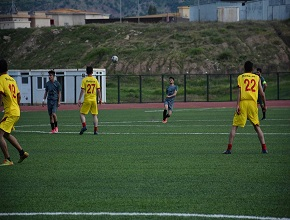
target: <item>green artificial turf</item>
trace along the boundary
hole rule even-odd
[[[180,219],[185,217],[171,216],[142,216],[118,215],[114,216],[104,215],[68,215],[4,216],[3,213],[48,213],[65,212],[98,213],[102,212],[115,213],[185,213],[204,214],[209,216],[191,217],[198,219],[215,218],[210,215],[238,216],[245,216],[290,218],[290,108],[273,108],[268,110],[267,119],[260,122],[264,132],[269,154],[261,154],[261,147],[256,134],[249,121],[245,128],[239,128],[234,143],[231,156],[221,154],[226,148],[234,110],[229,108],[213,108],[211,109],[175,109],[167,124],[161,124],[162,109],[106,110],[99,111],[99,135],[93,135],[92,116],[87,116],[87,131],[82,135],[78,135],[81,127],[78,111],[58,111],[59,134],[49,134],[50,126],[47,112],[23,112],[13,135],[18,139],[25,151],[29,152],[30,156],[20,164],[17,163],[19,153],[8,143],[8,147],[15,166],[0,167],[0,219]]]

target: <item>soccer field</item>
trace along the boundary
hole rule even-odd
[[[161,124],[162,109],[101,110],[99,116],[99,135],[93,135],[92,115],[87,116],[88,131],[79,136],[81,125],[78,111],[58,111],[59,134],[49,134],[50,128],[47,112],[22,112],[21,118],[16,127],[15,135],[23,147],[31,155],[22,163],[17,165],[18,153],[9,143],[8,147],[15,166],[0,167],[0,219],[115,219],[266,219],[290,218],[290,108],[270,108],[267,113],[267,120],[261,121],[261,127],[264,132],[269,154],[261,154],[261,146],[254,130],[248,121],[246,128],[239,128],[234,143],[231,156],[221,154],[226,148],[234,110],[230,108],[201,108],[183,109],[179,108],[174,111],[167,124]]]

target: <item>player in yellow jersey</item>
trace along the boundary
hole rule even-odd
[[[87,115],[90,111],[93,117],[94,127],[94,134],[98,134],[98,116],[97,118],[98,112],[97,97],[98,95],[99,104],[101,104],[101,96],[100,85],[97,79],[92,75],[93,73],[93,69],[90,65],[86,68],[86,72],[88,76],[86,77],[82,80],[81,89],[79,96],[78,105],[82,106],[80,110],[80,117],[82,125],[82,128],[79,134],[82,135],[87,129],[86,124],[86,120],[85,115]],[[84,100],[82,104],[81,100],[84,93]]]
[[[0,103],[4,105],[4,115],[0,123],[0,146],[5,158],[3,163],[0,166],[14,165],[12,161],[11,161],[7,145],[5,139],[9,141],[18,151],[20,155],[20,159],[19,159],[18,163],[20,163],[30,155],[23,150],[17,139],[12,135],[11,136],[11,131],[14,130],[14,126],[20,117],[20,109],[19,105],[21,97],[16,81],[12,77],[8,75],[8,66],[6,60],[2,59],[0,61]]]
[[[252,73],[253,69],[253,63],[249,61],[245,61],[244,67],[245,73],[238,76],[238,93],[236,111],[233,120],[232,128],[229,137],[229,141],[227,149],[223,154],[231,154],[232,146],[235,135],[238,127],[244,127],[246,123],[247,119],[251,122],[255,130],[258,135],[259,140],[262,147],[262,153],[268,153],[265,142],[264,135],[259,125],[258,110],[257,104],[258,94],[260,94],[264,104],[263,111],[266,111],[266,99],[261,83],[260,77],[257,75]]]

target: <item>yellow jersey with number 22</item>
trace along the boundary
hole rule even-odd
[[[241,95],[240,99],[241,101],[248,100],[252,100],[256,102],[257,102],[258,95],[259,81],[260,79],[258,75],[251,73],[245,73],[238,76],[238,85],[241,90]]]

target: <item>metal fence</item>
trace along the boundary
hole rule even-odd
[[[163,102],[165,97],[165,90],[169,83],[169,75],[107,75],[107,90],[106,88],[107,103],[136,103]],[[225,75],[219,74],[185,74],[183,75],[172,75],[175,79],[175,84],[178,85],[178,93],[175,101],[182,102],[188,102],[203,101],[207,102],[218,101],[232,101],[237,99],[237,74],[229,74]],[[268,86],[266,90],[266,98],[269,100],[290,100],[290,72],[277,72],[275,73],[262,74],[266,81]]]
[[[160,103],[164,101],[166,88],[169,84],[169,76],[175,77],[175,83],[178,87],[178,92],[175,101],[180,102],[209,102],[218,101],[223,102],[236,100],[237,96],[237,74],[179,74],[173,75],[164,74],[160,75],[106,75],[98,76],[99,82],[103,85],[102,90],[103,97],[106,103]],[[21,104],[38,105],[42,102],[44,91],[44,84],[48,79],[47,75],[29,75],[22,74],[14,77],[17,80],[22,96]],[[268,86],[266,92],[266,96],[267,100],[290,100],[290,72],[276,72],[262,75],[266,79]],[[82,78],[82,74],[72,75],[68,75],[58,74],[57,79],[61,84],[63,89],[62,93],[61,102],[67,104],[76,104],[79,95],[81,82]]]

